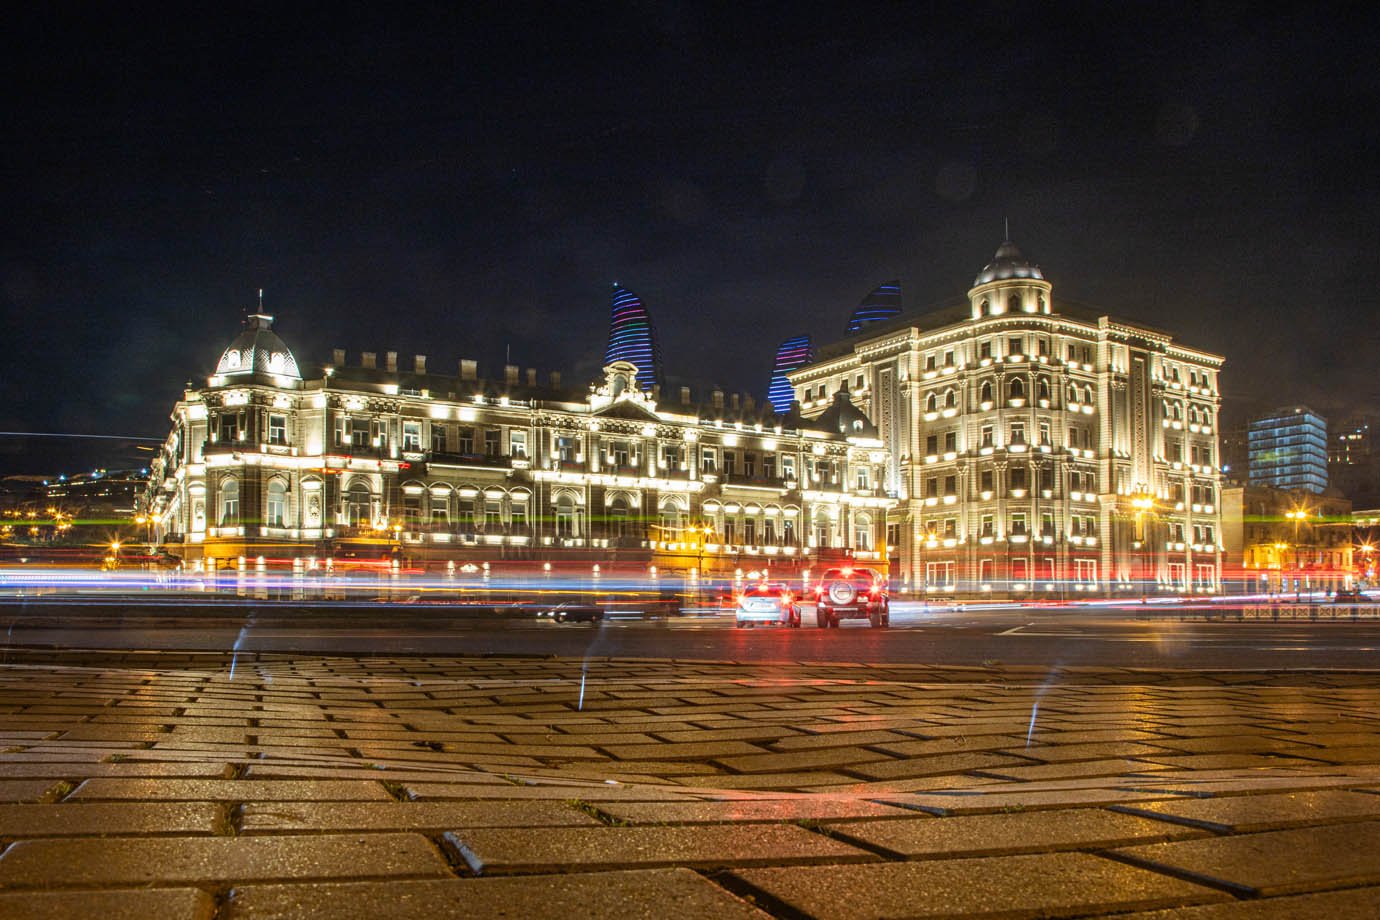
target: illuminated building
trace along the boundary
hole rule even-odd
[[[1321,495],[1302,490],[1284,490],[1263,486],[1224,485],[1221,492],[1223,542],[1227,569],[1239,580],[1238,592],[1277,594],[1331,592],[1350,585],[1354,578],[1352,502],[1333,493]]]
[[[683,387],[677,399],[658,399],[639,387],[640,368],[627,360],[610,361],[592,386],[563,387],[558,373],[539,383],[536,370],[505,365],[500,379],[483,379],[474,360],[460,360],[456,373],[438,373],[421,354],[400,369],[396,353],[364,353],[353,363],[338,349],[330,364],[308,373],[271,329],[271,317],[255,313],[204,385],[190,387],[172,409],[172,429],[153,463],[144,505],[156,544],[198,568],[284,563],[303,570],[366,563],[449,571],[458,566],[540,566],[545,562],[614,566],[671,574],[771,571],[787,576],[848,559],[880,562],[886,510],[896,503],[879,486],[886,459],[871,425],[841,409],[814,422],[774,414],[751,399],[715,392],[698,404]]]
[[[612,296],[609,338],[604,361],[606,365],[625,360],[638,368],[638,386],[649,393],[662,382],[661,358],[650,316],[638,295],[616,284]]]
[[[900,500],[888,523],[893,578],[911,592],[1055,597],[1077,592],[1117,593],[1208,592],[1219,590],[1221,565],[1217,424],[1221,357],[1179,343],[1163,331],[1055,302],[1051,284],[1009,239],[976,277],[962,307],[868,323],[860,333],[819,349],[818,361],[789,374],[806,418],[826,410],[841,391],[876,424],[889,459],[883,485]]]
[[[1326,421],[1306,406],[1289,406],[1278,410],[1268,416],[1250,421],[1248,434],[1249,484],[1281,489],[1294,489],[1317,493],[1323,492],[1328,486],[1328,446]]]
[[[891,281],[877,287],[862,300],[851,315],[846,328],[846,335],[854,335],[862,332],[866,325],[892,318],[900,314],[902,309],[902,295],[899,281]]]
[[[787,376],[788,373],[811,362],[814,356],[811,337],[806,335],[790,338],[781,343],[777,349],[772,373],[769,384],[768,399],[775,411],[781,414],[788,412],[794,399],[794,391]]]

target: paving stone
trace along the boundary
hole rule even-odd
[[[1175,821],[1223,832],[1250,832],[1380,817],[1380,796],[1348,791],[1323,791],[1282,794],[1269,794],[1187,799],[1130,806],[1114,806],[1115,810]]]
[[[96,891],[0,893],[0,920],[65,920],[98,917],[102,920],[209,920],[215,914],[215,900],[207,892],[192,888],[166,888],[157,890],[135,889]]]
[[[1380,883],[1380,822],[1364,822],[1191,840],[1119,849],[1116,854],[1134,861],[1252,895],[1290,894],[1310,890]]]
[[[458,828],[495,827],[598,826],[598,820],[562,801],[503,801],[499,802],[473,802],[357,803],[341,802],[319,803],[258,803],[244,805],[241,816],[241,832],[248,834],[283,831],[439,831]],[[0,828],[3,828],[3,812],[0,812]]]
[[[215,833],[222,819],[222,808],[213,802],[179,802],[66,803],[57,804],[0,805],[0,837],[17,838],[89,835],[178,834]]]
[[[855,763],[847,767],[849,772],[868,779],[882,780],[938,776],[946,774],[959,774],[974,770],[994,770],[1013,765],[1030,765],[1030,761],[1007,756],[976,752],[971,752],[868,763]]]
[[[1138,742],[1104,742],[1087,744],[1051,745],[1031,745],[1027,747],[1005,749],[1009,753],[1016,754],[1030,759],[1052,763],[1113,758],[1146,758],[1153,755],[1164,755],[1172,752],[1165,748]]]
[[[1152,774],[1159,769],[1169,769],[1157,764],[1121,759],[1111,759],[1062,763],[981,768],[983,773],[1012,780],[1035,781],[1064,778],[1075,778],[1133,776],[1140,774]]]
[[[60,786],[56,781],[48,779],[38,780],[0,780],[0,802],[8,803],[31,802],[37,802],[50,792],[56,792]]]
[[[874,855],[796,826],[779,824],[738,827],[709,825],[669,827],[620,827],[517,829],[485,828],[456,831],[445,836],[476,874],[506,874],[525,872],[676,866],[707,868],[779,864],[842,863],[874,860]]]
[[[68,798],[81,801],[108,800],[281,801],[310,800],[341,801],[387,800],[391,798],[380,783],[372,781],[331,780],[303,781],[279,780],[226,780],[170,779],[148,780],[95,778],[84,781]]]
[[[1021,792],[1004,789],[993,793],[980,788],[970,792],[965,790],[952,793],[919,793],[881,798],[885,802],[942,815],[976,814],[1017,810],[1109,805],[1129,802],[1150,801],[1166,798],[1164,794],[1103,788]]]
[[[1311,894],[1230,902],[1226,903],[1120,915],[1116,920],[1298,920],[1302,918],[1326,918],[1330,920],[1373,920],[1380,905],[1380,888],[1371,887]]]
[[[1130,843],[1204,836],[1206,832],[1181,827],[1169,829],[1161,822],[1124,815],[1098,809],[1064,809],[1053,811],[1009,813],[896,821],[888,820],[827,824],[845,840],[870,845],[910,858],[949,858],[965,856],[987,856],[1120,846]]]
[[[719,741],[700,743],[666,743],[605,745],[604,749],[613,757],[620,760],[675,760],[680,759],[703,760],[714,758],[720,759],[734,755],[760,755],[764,751],[761,747],[741,741]]]
[[[0,858],[0,887],[15,888],[87,887],[154,884],[217,883],[227,881],[385,877],[396,876],[440,876],[448,874],[448,863],[423,835],[399,834],[282,836],[276,837],[126,837],[26,840],[12,844]]]
[[[802,798],[750,801],[687,803],[608,803],[600,806],[601,810],[613,817],[636,824],[722,824],[771,823],[878,818],[915,818],[918,812],[859,799],[834,798],[810,796]]]
[[[789,789],[811,787],[826,787],[849,783],[856,784],[856,780],[846,774],[827,771],[801,773],[770,773],[737,775],[721,774],[677,777],[675,781],[684,786],[723,789]]]
[[[1024,743],[1023,738],[1005,734],[957,736],[950,737],[876,744],[877,749],[897,756],[908,757],[917,757],[977,751],[991,751],[1012,749]]]
[[[821,768],[850,766],[871,761],[891,761],[888,755],[858,747],[843,747],[812,751],[761,754],[737,757],[716,757],[717,762],[730,770],[746,773],[768,773],[791,772]]]
[[[499,917],[548,918],[594,917],[603,920],[652,920],[665,917],[726,918],[730,920],[765,920],[767,915],[687,868],[674,868],[565,875],[430,881],[393,881],[377,883],[327,883],[308,885],[249,885],[233,889],[223,920],[262,920],[266,918],[294,918],[298,920],[338,920],[343,917],[360,916],[384,920],[427,920],[433,918],[488,920]]]
[[[1082,853],[1056,854],[847,866],[735,870],[734,875],[785,904],[818,920],[849,920],[860,917],[906,918],[981,916],[1010,918],[1076,916],[1099,912],[1178,906],[1228,899],[1224,893],[1167,876]]]
[[[682,801],[695,798],[692,790],[679,790],[674,787],[641,785],[517,786],[502,786],[437,783],[405,783],[405,790],[410,798],[416,801],[501,799],[522,800],[542,799],[561,800],[578,797],[593,801]]]

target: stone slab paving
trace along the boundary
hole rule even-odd
[[[85,916],[195,918],[390,916],[654,917],[1117,916],[1200,917],[1380,916],[1380,673],[1161,672],[800,662],[758,667],[712,661],[241,655],[232,678],[229,657],[214,653],[8,651],[0,687],[0,918]]]

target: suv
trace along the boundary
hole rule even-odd
[[[889,601],[886,578],[878,572],[864,568],[838,568],[827,570],[814,587],[817,625],[821,628],[837,628],[842,618],[867,618],[872,627],[889,628]]]

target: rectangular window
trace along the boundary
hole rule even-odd
[[[350,437],[350,446],[357,448],[365,448],[370,446],[370,423],[364,419],[350,418],[348,422],[348,429]]]
[[[514,500],[510,506],[510,524],[513,529],[526,529],[528,522],[528,518],[527,505],[525,501]]]
[[[944,492],[945,496],[956,496],[957,492],[956,484],[958,478],[954,475],[945,476],[944,483]]]
[[[461,427],[459,431],[458,448],[460,453],[466,455],[471,455],[475,454],[476,450],[475,429],[468,427]]]
[[[944,352],[944,367],[955,367],[955,354],[953,350],[949,350]]]
[[[1009,489],[1024,490],[1028,488],[1028,469],[1024,466],[1014,466],[1009,471]]]
[[[925,480],[925,494],[927,498],[937,498],[939,494],[939,481],[938,477],[930,477]]]
[[[576,439],[572,436],[558,436],[556,439],[556,450],[558,458],[561,462],[574,462],[576,457]]]
[[[990,340],[979,343],[979,359],[990,359],[992,356],[992,344]]]
[[[493,458],[500,456],[501,450],[501,430],[497,429],[486,429],[484,432],[484,452],[486,457]]]
[[[936,370],[937,361],[934,353],[926,354],[925,361],[925,371],[932,371]]]
[[[762,455],[762,474],[764,479],[773,480],[776,476],[776,455],[768,453]]]
[[[287,419],[285,415],[269,414],[269,434],[268,443],[276,445],[285,445],[287,442]]]
[[[957,537],[957,518],[946,518],[944,521],[944,537],[947,539],[953,539]]]
[[[751,546],[756,546],[757,524],[756,519],[749,518],[744,521],[744,544]]]
[[[726,476],[731,476],[735,474],[737,465],[737,455],[735,451],[724,450],[722,459],[723,461],[723,471]]]
[[[219,416],[219,423],[218,440],[223,443],[238,441],[240,428],[238,413],[224,413]]]
[[[938,435],[929,435],[926,439],[926,449],[925,451],[927,455],[938,455]]]
[[[1027,532],[1027,515],[1024,513],[1013,513],[1011,517],[1011,533],[1014,535],[1025,535]]]
[[[1039,443],[1043,446],[1051,446],[1051,430],[1049,421],[1041,421],[1039,424]]]
[[[869,469],[865,466],[860,466],[856,468],[856,481],[858,489],[863,490],[870,488],[869,483]]]
[[[743,470],[745,477],[752,478],[756,477],[757,460],[757,456],[755,452],[749,451],[745,451],[743,455]]]
[[[706,473],[715,473],[717,470],[717,449],[709,447],[702,448],[701,465],[701,470]]]
[[[500,500],[486,500],[484,504],[484,521],[486,529],[499,529],[502,525],[502,509]]]
[[[796,480],[796,470],[795,457],[792,455],[785,455],[781,458],[782,472],[783,479],[791,480]]]
[[[984,470],[980,472],[979,487],[980,492],[989,493],[994,491],[994,474],[992,470]]]
[[[945,434],[944,448],[946,453],[953,453],[957,452],[957,431],[950,431]]]
[[[527,458],[527,431],[512,430],[509,435],[510,441],[510,455],[516,458]]]
[[[468,498],[462,498],[458,500],[457,520],[457,524],[465,528],[473,528],[475,521],[475,500]]]
[[[990,425],[983,425],[980,430],[980,446],[984,448],[989,448],[994,446],[994,426]]]
[[[983,559],[979,561],[979,582],[983,584],[990,584],[992,580],[994,567],[993,560],[989,559]]]
[[[980,537],[994,537],[994,516],[990,515],[984,515],[981,517],[980,532]]]
[[[438,495],[433,493],[430,500],[430,519],[432,524],[443,526],[448,525],[450,508],[448,494],[442,494]]]
[[[1012,422],[1010,429],[1010,444],[1024,444],[1026,439],[1025,422]]]
[[[1023,354],[1024,347],[1022,338],[1018,337],[1010,337],[1008,340],[1008,355],[1019,355]]]
[[[431,450],[433,454],[443,454],[447,452],[447,445],[446,426],[437,424],[431,425]]]
[[[404,421],[403,425],[402,442],[402,449],[405,451],[421,451],[421,422],[417,421]]]
[[[1014,558],[1010,560],[1011,570],[1011,580],[1016,583],[1025,583],[1028,579],[1028,561],[1024,558]]]
[[[1075,562],[1075,576],[1077,581],[1084,584],[1094,584],[1097,580],[1097,564],[1095,560],[1085,559],[1077,559]]]
[[[1041,519],[1041,536],[1054,536],[1054,516],[1052,512],[1043,512]]]

